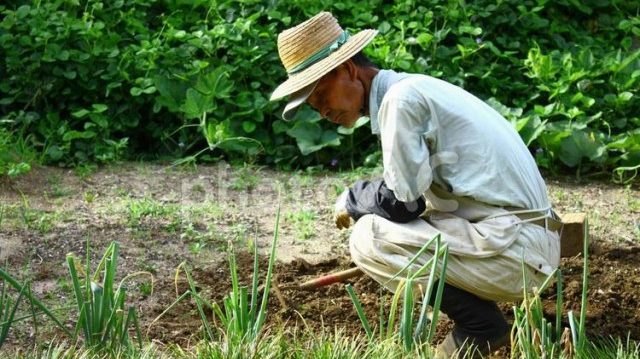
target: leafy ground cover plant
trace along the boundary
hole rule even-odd
[[[194,160],[215,160],[223,156],[232,160],[248,160],[291,168],[302,166],[345,167],[362,164],[378,147],[365,125],[353,131],[338,130],[308,111],[300,111],[298,120],[288,123],[278,118],[283,103],[268,103],[269,94],[286,75],[279,62],[276,47],[276,33],[323,10],[331,10],[348,30],[376,27],[381,33],[365,51],[379,66],[437,76],[466,88],[491,104],[511,121],[534,153],[539,165],[552,170],[571,169],[580,174],[615,171],[618,180],[627,181],[640,166],[639,99],[640,64],[638,4],[629,1],[607,0],[587,4],[568,0],[534,2],[508,1],[445,2],[440,0],[387,2],[372,0],[364,2],[346,1],[329,5],[308,1],[268,2],[257,1],[177,2],[126,0],[111,2],[89,0],[83,3],[71,1],[9,1],[0,6],[0,48],[5,55],[0,60],[0,71],[6,74],[0,81],[0,124],[40,154],[38,162],[74,164],[166,155]]]
[[[6,176],[13,178],[30,171],[32,162],[34,161],[33,149],[27,144],[22,141],[17,142],[14,134],[5,128],[0,127],[0,176]]]

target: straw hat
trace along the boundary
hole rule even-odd
[[[308,20],[279,34],[277,42],[280,59],[288,74],[288,79],[277,87],[271,96],[271,101],[290,96],[289,100],[283,113],[283,117],[286,121],[292,118],[297,107],[302,104],[313,91],[319,79],[333,69],[352,57],[364,48],[377,34],[377,30],[367,29],[352,35],[342,29],[333,15],[328,12],[321,12]]]

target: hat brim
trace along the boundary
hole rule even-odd
[[[293,119],[300,105],[302,105],[315,89],[319,81],[315,81],[315,82],[290,95],[289,94],[289,99],[282,114],[282,116],[285,121],[289,121]]]
[[[335,68],[355,55],[371,42],[378,32],[377,30],[367,29],[359,32],[348,39],[346,43],[333,53],[302,71],[292,75],[275,89],[270,98],[270,101],[277,100],[297,92],[316,82],[323,76]]]

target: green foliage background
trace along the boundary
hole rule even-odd
[[[8,0],[0,8],[0,174],[25,170],[20,155],[46,163],[79,164],[89,162],[109,162],[123,158],[176,157],[192,156],[203,149],[213,149],[198,158],[211,161],[222,156],[232,159],[250,159],[287,168],[314,165],[329,167],[375,163],[379,159],[378,144],[365,125],[353,131],[334,127],[310,111],[300,111],[297,122],[284,122],[278,118],[285,103],[268,103],[270,92],[287,77],[277,57],[276,34],[325,9],[334,13],[344,27],[354,32],[364,28],[378,28],[381,33],[365,51],[380,67],[428,74],[458,84],[488,102],[514,124],[542,167],[554,170],[572,168],[582,173],[640,166],[640,18],[639,2],[610,0],[504,1],[344,1],[325,6],[320,1],[300,0],[291,1],[85,0],[20,1]]]

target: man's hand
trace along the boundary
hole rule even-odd
[[[346,188],[339,197],[338,197],[334,206],[334,221],[338,229],[345,229],[351,227],[351,217],[346,209],[347,199],[349,192],[349,188]]]

